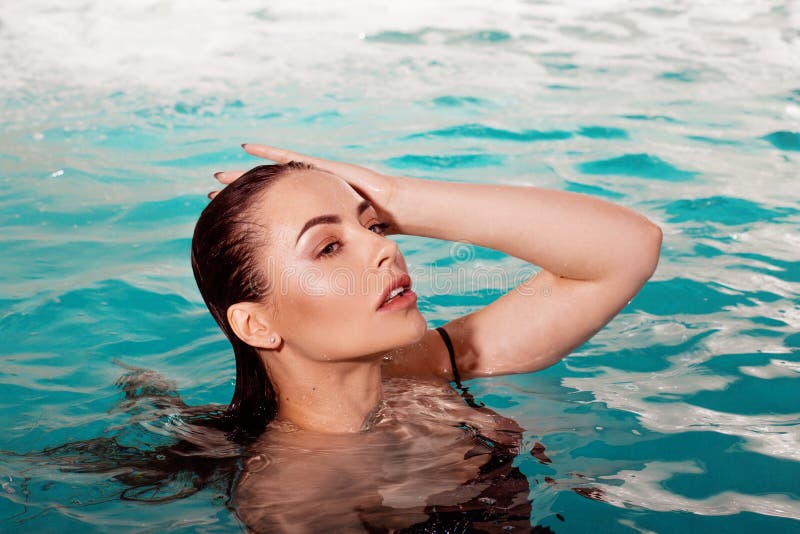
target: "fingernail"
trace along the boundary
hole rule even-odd
[[[246,150],[247,148],[247,143],[243,143],[242,142],[241,147]]]

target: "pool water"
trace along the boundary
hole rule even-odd
[[[524,428],[522,450],[513,462],[530,485],[531,524],[562,532],[787,532],[800,530],[800,66],[800,7],[790,0],[700,3],[629,0],[574,3],[458,0],[375,4],[364,0],[323,2],[201,2],[153,0],[142,3],[88,1],[67,6],[48,0],[0,4],[0,169],[3,260],[0,264],[0,530],[7,532],[76,531],[229,532],[241,529],[224,488],[210,486],[187,497],[156,505],[119,499],[124,486],[108,474],[67,471],[40,453],[69,443],[108,442],[148,451],[170,441],[122,391],[117,381],[134,367],[151,373],[150,387],[194,405],[229,402],[233,387],[233,355],[197,292],[188,262],[190,237],[216,169],[246,169],[259,162],[239,150],[240,142],[263,142],[400,174],[444,180],[534,185],[596,195],[644,213],[665,231],[661,262],[653,278],[615,320],[561,363],[537,374],[469,381],[474,397]],[[491,250],[400,236],[424,314],[432,327],[485,305],[532,272],[523,263]],[[576,486],[601,489],[603,499],[587,499]]]

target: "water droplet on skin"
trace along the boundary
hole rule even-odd
[[[270,464],[270,458],[263,454],[258,454],[248,460],[246,466],[247,470],[251,473],[257,473],[261,471],[265,468]]]

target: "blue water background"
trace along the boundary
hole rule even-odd
[[[126,365],[151,369],[169,378],[187,404],[227,403],[233,390],[232,353],[198,296],[188,263],[190,236],[216,169],[246,169],[259,162],[238,150],[239,142],[265,142],[402,174],[445,180],[535,185],[595,195],[640,211],[664,228],[662,260],[652,280],[612,323],[561,363],[537,374],[472,381],[469,388],[480,400],[526,427],[526,448],[516,461],[530,481],[534,523],[562,532],[797,531],[800,527],[800,145],[800,36],[796,6],[787,1],[662,6],[655,2],[562,3],[503,1],[486,5],[465,0],[433,6],[421,2],[370,10],[365,1],[304,8],[282,1],[266,9],[254,2],[152,3],[143,8],[96,2],[54,10],[48,1],[0,8],[0,65],[8,76],[0,89],[0,225],[0,429],[0,452],[26,453],[73,441],[111,434],[131,445],[154,439],[117,408],[121,394],[115,383]],[[170,504],[147,506],[109,498],[120,486],[104,477],[39,470],[21,479],[17,460],[0,460],[0,531],[170,531],[227,532],[241,528],[213,490]],[[489,250],[401,236],[423,311],[432,326],[479,308],[531,273],[521,262]],[[603,487],[607,502],[590,501],[571,490],[577,483]],[[541,442],[553,463],[541,464],[529,451]]]

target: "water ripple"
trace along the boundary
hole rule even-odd
[[[582,136],[594,139],[628,139],[629,135],[627,131],[620,128],[596,126],[584,126],[579,129],[577,133]]]
[[[590,161],[579,164],[577,168],[581,173],[589,175],[611,175],[632,176],[644,178],[672,181],[685,181],[693,179],[698,173],[681,169],[663,160],[657,156],[649,154],[627,154],[619,157],[607,159]]]
[[[724,196],[712,196],[714,197],[676,200],[664,205],[665,212],[670,216],[668,220],[676,223],[689,221],[704,222],[714,222],[725,225],[737,225],[751,223],[759,221],[774,221],[800,213],[800,210],[788,207],[767,208],[755,202],[744,199]]]
[[[800,151],[800,133],[791,131],[777,131],[764,136],[765,141],[766,140],[775,147],[781,150],[792,151]]]
[[[466,154],[444,155],[409,155],[400,156],[387,159],[385,163],[390,166],[399,169],[455,169],[462,168],[483,167],[501,165],[504,160],[503,156],[490,154]]]
[[[572,133],[560,130],[543,131],[537,130],[523,130],[519,132],[505,129],[495,128],[479,124],[465,124],[447,128],[419,133],[408,136],[409,139],[431,137],[457,137],[500,140],[505,141],[531,142],[553,140],[562,140],[572,137]]]
[[[479,97],[471,96],[464,96],[447,95],[443,96],[437,97],[431,102],[436,106],[447,108],[470,106],[485,105],[489,103],[489,101]]]

